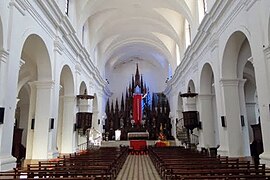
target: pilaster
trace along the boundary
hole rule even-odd
[[[215,131],[215,123],[217,122],[214,122],[213,114],[212,101],[213,95],[209,94],[201,94],[198,96],[199,100],[199,106],[200,120],[202,123],[202,128],[201,133],[203,140],[203,147],[209,148],[214,147],[218,146],[217,145],[215,141],[216,138],[214,137],[216,136]]]
[[[76,97],[74,96],[63,96],[63,117],[62,132],[61,153],[72,153],[74,149],[75,135],[74,131],[73,130],[73,126],[75,122],[75,113]]]
[[[221,87],[223,91],[225,119],[227,126],[227,132],[229,156],[234,156],[238,157],[250,155],[245,153],[245,143],[244,139],[249,137],[245,137],[245,134],[242,129],[241,124],[240,118],[241,112],[240,106],[239,89],[239,84],[241,80],[239,79],[221,79],[220,84],[221,82]]]
[[[54,82],[52,81],[37,81],[36,83],[35,81],[36,91],[36,99],[35,120],[34,129],[33,140],[33,144],[32,159],[37,159],[39,160],[44,159],[48,159],[49,139],[49,122],[51,118],[52,102],[52,90],[54,86]]]

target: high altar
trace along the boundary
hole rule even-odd
[[[175,139],[171,134],[171,127],[172,129],[171,121],[169,117],[170,109],[168,101],[166,97],[163,93],[152,93],[152,98],[148,88],[143,80],[143,76],[139,74],[139,69],[137,63],[135,78],[133,74],[130,85],[126,89],[125,100],[122,92],[120,107],[117,99],[116,98],[115,103],[108,100],[106,107],[106,113],[107,117],[104,126],[106,139],[111,140],[115,140],[115,131],[120,129],[121,133],[120,140],[143,139],[157,140],[160,136],[161,133],[164,134],[165,138],[169,140]]]

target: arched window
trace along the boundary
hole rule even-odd
[[[66,0],[65,7],[65,12],[67,16],[69,12],[69,0]]]

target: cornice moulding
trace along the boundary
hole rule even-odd
[[[9,56],[9,52],[2,49],[1,51],[0,49],[0,61],[4,63],[6,63]]]
[[[9,6],[14,6],[24,17],[25,15],[26,7],[24,3],[25,2],[23,2],[20,0],[16,0],[12,2],[9,2]]]
[[[76,54],[81,57],[85,60],[80,61],[89,71],[95,73],[94,79],[95,77],[95,79],[101,87],[104,87],[106,82],[103,80],[98,70],[94,65],[90,58],[90,56],[86,49],[84,48],[78,38],[75,34],[75,30],[70,22],[69,18],[61,12],[58,6],[55,1],[46,1],[38,0],[34,2],[42,9],[42,10],[49,20],[55,27],[59,27],[60,33],[64,35],[64,40],[65,38],[66,44],[63,45],[65,46],[69,46],[74,52]],[[44,29],[49,29],[50,34],[53,34],[55,38],[56,34],[49,28],[51,26],[50,25],[43,21],[43,24],[45,24],[41,26],[46,28]],[[39,16],[37,12],[32,13],[35,15],[37,20],[41,22],[43,18]],[[69,50],[65,50],[70,48],[64,48],[64,49],[63,53],[64,52]],[[75,59],[75,56],[70,59]],[[67,53],[70,54],[72,57],[71,53]],[[75,60],[74,64],[77,61]]]
[[[255,2],[250,2],[252,1],[247,2],[238,0],[240,1],[217,1],[213,6],[210,12],[205,16],[200,25],[198,29],[198,32],[194,38],[190,46],[186,50],[183,58],[180,64],[176,69],[173,77],[168,85],[174,84],[180,77],[185,75],[189,68],[192,68],[193,61],[197,60],[198,56],[207,49],[207,43],[209,47],[210,45],[212,52],[218,45],[218,40],[217,40],[227,27],[243,9],[247,3],[252,6]],[[222,23],[222,24],[218,26],[218,22],[224,17],[226,18]],[[215,35],[209,36],[210,32],[213,32],[214,29]],[[229,12],[231,13],[227,16],[221,16]],[[208,40],[212,42],[209,45]],[[181,72],[185,69],[185,73]],[[200,52],[195,54],[194,52]],[[210,39],[213,38],[213,40]]]

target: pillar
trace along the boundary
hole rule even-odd
[[[75,122],[75,107],[76,97],[74,96],[63,96],[63,119],[62,130],[61,153],[72,153],[74,150],[74,139],[75,139],[74,135],[73,126]]]
[[[216,147],[215,136],[216,136],[215,131],[215,123],[213,118],[212,105],[212,101],[213,95],[209,94],[204,94],[206,95],[200,95],[198,96],[199,100],[199,104],[200,112],[199,110],[200,116],[200,120],[202,123],[202,133],[203,147],[207,148]]]
[[[17,85],[16,76],[19,70],[18,66],[17,66],[16,62],[10,63],[11,65],[7,66],[7,62],[10,57],[9,52],[2,49],[1,51],[0,49],[0,107],[4,107],[5,108],[4,119],[4,123],[0,125],[0,171],[10,170],[16,166],[16,158],[15,158],[11,155],[13,134],[13,129],[15,120],[14,118],[16,102],[16,94],[17,96],[16,87]],[[7,72],[9,72],[8,69],[12,65],[14,65],[13,68],[13,73],[9,78]],[[13,81],[8,82],[10,81],[9,80],[15,80]]]
[[[221,82],[221,86],[223,91],[225,120],[226,122],[227,128],[226,126],[227,131],[228,151],[228,155],[231,156],[240,157],[245,155],[244,150],[243,141],[243,133],[241,125],[240,116],[241,112],[240,112],[239,91],[239,79],[222,79]]]
[[[52,92],[54,84],[52,81],[42,82],[37,81],[39,82],[35,82],[36,88],[36,102],[35,117],[35,121],[33,139],[33,144],[32,159],[48,159],[49,135],[49,123],[51,116],[51,112],[52,106],[51,108],[52,98]]]
[[[264,150],[263,154],[260,155],[261,160],[260,161],[268,166],[270,166],[270,140],[269,142],[270,133],[269,128],[270,130],[270,112],[269,114],[270,108],[269,90],[270,78],[270,46],[268,46],[268,47],[264,49],[264,55],[265,63],[261,62],[263,58],[258,56],[261,55],[256,53],[253,54],[254,58],[254,67],[255,73],[258,98],[260,113],[261,125],[263,144]]]
[[[249,134],[248,128],[247,113],[245,103],[245,98],[244,87],[246,80],[247,79],[243,79],[239,80],[239,91],[240,109],[240,122],[242,130],[243,136],[243,145],[244,155],[246,156],[250,156],[250,151]],[[243,119],[244,118],[242,123],[241,117],[242,115]]]

